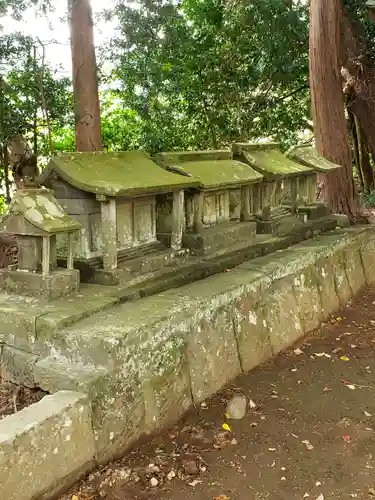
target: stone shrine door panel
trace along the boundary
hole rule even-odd
[[[156,206],[155,199],[148,199],[146,200],[138,200],[134,202],[133,209],[134,233],[134,243],[136,246],[151,243],[156,241],[156,216],[155,212]]]
[[[204,226],[214,226],[219,223],[228,222],[230,219],[230,213],[229,192],[218,192],[204,195],[203,214],[203,222]]]
[[[117,230],[117,244],[119,249],[129,248],[134,246],[134,236],[133,213],[133,202],[117,202],[116,207],[116,214],[117,222],[116,220]]]
[[[119,250],[136,247],[157,241],[156,232],[156,216],[155,212],[156,206],[154,198],[144,198],[134,201],[121,201],[117,202],[116,210],[117,220],[117,243]]]

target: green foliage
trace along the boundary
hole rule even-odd
[[[121,96],[124,106],[137,112],[143,122],[140,146],[153,152],[168,149],[220,147],[233,140],[270,136],[287,144],[294,141],[298,132],[305,127],[309,116],[308,77],[308,23],[306,7],[297,1],[292,9],[286,0],[241,0],[229,2],[218,0],[185,0],[178,2],[171,0],[141,0],[139,8],[126,2],[120,2],[115,11],[120,23],[119,32],[111,47],[111,58],[117,63],[115,75],[123,84]]]
[[[367,207],[375,207],[375,192],[373,191],[370,193],[364,193],[362,197],[362,200],[363,204]]]
[[[10,15],[19,20],[22,19],[22,16],[25,10],[30,7],[37,7],[43,13],[45,13],[52,8],[51,0],[0,0],[0,16]]]
[[[366,0],[344,0],[344,5],[348,12],[351,19],[359,28],[358,33],[362,35],[366,43],[367,55],[371,62],[375,63],[375,25],[374,21],[370,19],[368,6],[367,8],[366,4]]]
[[[101,95],[101,119],[103,143],[104,147],[111,151],[122,151],[126,150],[139,149],[141,132],[141,120],[135,111],[124,108],[121,100],[116,92],[106,92]]]
[[[69,90],[71,82],[66,78],[56,79],[48,67],[43,68],[36,65],[30,57],[24,66],[8,71],[2,79],[3,83],[3,89],[0,106],[1,119],[0,142],[7,140],[17,134],[26,134],[32,132],[36,126],[38,132],[48,125],[45,115],[47,111],[51,127],[61,127],[70,118],[69,113],[72,109],[72,102]]]

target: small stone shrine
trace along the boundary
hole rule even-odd
[[[265,179],[258,186],[257,192],[253,200],[252,211],[258,216],[258,233],[270,233],[281,234],[289,231],[301,224],[301,219],[298,215],[299,208],[316,201],[316,189],[312,190],[312,186],[316,184],[316,172],[309,167],[295,162],[283,155],[276,143],[251,143],[245,144],[237,143],[232,145],[232,149],[236,158],[245,162],[263,175]]]
[[[77,265],[84,263],[93,268],[98,267],[109,273],[119,268],[121,263],[130,259],[136,259],[141,255],[146,253],[150,255],[165,248],[159,241],[164,238],[158,226],[163,227],[158,207],[159,195],[171,194],[172,200],[172,213],[170,225],[170,233],[167,237],[168,244],[174,252],[181,249],[184,226],[184,190],[200,184],[190,177],[169,172],[161,168],[149,158],[148,154],[138,151],[127,152],[67,153],[53,157],[49,165],[38,178],[38,182],[53,190],[60,204],[72,218],[80,222],[82,228],[75,255]],[[61,238],[58,242],[59,256],[66,257],[66,244]]]
[[[155,161],[168,170],[172,171],[199,181],[199,188],[189,190],[186,194],[186,231],[184,237],[184,245],[195,252],[206,254],[224,248],[229,249],[231,245],[244,246],[252,245],[256,232],[256,222],[251,210],[251,202],[254,185],[262,181],[263,176],[252,168],[245,164],[233,159],[232,151],[221,151],[181,152],[161,153],[155,157]]]
[[[53,196],[52,191],[42,188],[19,189],[1,221],[1,233],[12,235],[16,236],[18,248],[18,263],[0,270],[0,284],[6,291],[23,295],[35,295],[53,299],[79,290],[79,271],[73,269],[73,249],[74,235],[80,228],[80,224],[67,215]],[[62,234],[66,235],[67,245],[67,269],[57,267],[56,244],[56,237]]]
[[[294,161],[304,166],[311,168],[316,172],[315,179],[313,177],[309,178],[308,190],[310,193],[309,199],[310,203],[299,207],[299,211],[307,214],[308,219],[312,219],[321,217],[331,213],[331,209],[328,203],[318,202],[316,190],[317,182],[317,173],[322,174],[328,174],[340,168],[340,166],[331,162],[320,155],[318,153],[315,147],[307,145],[308,146],[298,146],[293,148],[287,152],[287,156]],[[301,186],[298,186],[298,190],[300,190]]]

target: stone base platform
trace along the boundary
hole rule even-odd
[[[76,298],[42,308],[35,299],[22,301],[11,295],[0,304],[0,341],[3,345],[1,362],[2,370],[7,372],[9,380],[19,382],[20,378],[49,392],[72,390],[87,394],[92,404],[92,420],[98,462],[105,462],[119,455],[136,439],[176,420],[189,406],[201,402],[239,374],[249,370],[294,342],[343,305],[365,285],[375,283],[375,232],[372,226],[332,231],[275,253],[249,260],[230,270],[202,280],[134,301],[121,304],[108,292],[116,288],[87,285],[81,308],[72,320],[72,311],[80,306]],[[274,249],[280,249],[278,242],[283,238],[273,238]],[[99,293],[102,288],[106,299]]]
[[[192,257],[182,265],[167,267],[158,272],[148,273],[116,286],[108,286],[81,283],[80,292],[64,298],[50,301],[43,297],[25,297],[4,293],[0,294],[0,347],[2,343],[30,352],[37,349],[38,337],[44,338],[44,333],[52,339],[58,331],[76,323],[100,311],[107,310],[121,303],[137,300],[207,278],[219,273],[224,272],[247,261],[279,251],[324,232],[330,231],[344,223],[336,216],[308,223],[298,230],[282,237],[271,237],[267,235],[257,235],[254,244],[247,247],[233,245],[231,249],[220,250],[210,256]],[[42,343],[42,352],[45,352],[45,347]]]
[[[301,214],[305,214],[307,218],[307,220],[315,220],[330,215],[332,212],[330,205],[326,203],[317,203],[315,204],[303,207],[299,207],[298,211],[300,215]]]
[[[163,274],[169,272],[173,267],[182,266],[189,260],[189,251],[185,249],[175,251],[163,248],[149,253],[137,255],[120,261],[117,269],[112,271],[108,271],[101,268],[91,270],[91,276],[88,282],[102,285],[113,286],[118,286],[131,285],[132,283],[145,280],[155,273]]]
[[[80,283],[80,279],[79,272],[75,269],[70,270],[62,268],[57,268],[51,271],[49,275],[45,276],[40,273],[36,273],[9,268],[0,270],[0,285],[3,290],[12,293],[35,296],[36,295],[50,299],[55,299],[79,291]]]
[[[219,224],[213,227],[202,229],[201,233],[186,233],[183,238],[183,246],[189,249],[193,255],[208,255],[222,249],[229,249],[234,245],[238,246],[242,244],[243,247],[249,246],[254,243],[257,227],[255,222],[231,222]]]

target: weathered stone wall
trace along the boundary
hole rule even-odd
[[[53,315],[42,316],[29,325],[26,312],[32,305],[25,305],[24,322],[17,338],[18,348],[34,354],[23,358],[28,369],[21,373],[27,385],[35,384],[46,391],[72,390],[86,393],[91,403],[96,462],[105,462],[124,452],[134,440],[176,420],[192,405],[203,401],[241,373],[248,371],[292,344],[345,304],[364,286],[375,282],[375,232],[373,227],[360,227],[331,232],[270,255],[249,261],[229,271],[201,281],[133,302],[118,305],[95,314],[65,329],[49,328]],[[6,347],[3,353],[3,366],[16,373],[14,358],[21,359],[20,354]],[[9,333],[2,338],[10,346],[14,341]]]
[[[60,392],[52,396],[47,396],[39,402],[14,415],[7,417],[0,421],[0,498],[4,500],[42,500],[46,498],[50,498],[52,494],[90,470],[94,465],[95,452],[94,439],[91,423],[91,410],[87,395],[71,392]]]
[[[133,439],[175,420],[190,406],[204,400],[242,372],[250,370],[269,357],[276,354],[313,329],[324,319],[343,305],[365,285],[375,282],[375,233],[373,228],[356,228],[324,235],[268,256],[252,260],[228,272],[192,284],[102,312],[80,321],[76,326],[52,333],[40,328],[38,336],[41,360],[35,364],[39,386],[45,390],[72,389],[88,392],[93,406],[93,422],[97,437],[96,448],[99,461],[105,461],[123,451]],[[84,370],[91,370],[93,374],[86,388],[82,387]],[[76,374],[67,378],[68,369]],[[48,374],[54,372],[53,385]]]

